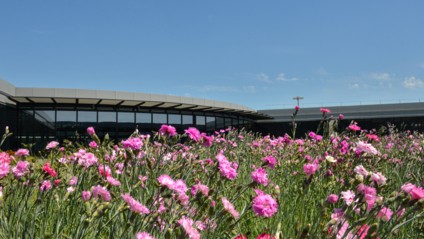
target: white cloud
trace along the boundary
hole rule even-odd
[[[299,79],[295,77],[291,78],[286,78],[285,73],[281,72],[283,73],[278,74],[277,78],[275,79],[278,81],[298,81]]]
[[[372,73],[371,75],[370,73],[370,78],[373,79],[380,81],[389,81],[391,79],[391,75],[388,73]]]
[[[353,89],[357,89],[361,87],[360,86],[358,83],[352,83],[354,84],[350,84],[349,87],[349,88]]]
[[[416,78],[415,76],[410,76],[412,77],[406,77],[403,82],[403,86],[406,88],[411,89],[424,88],[424,81],[421,80]]]
[[[256,75],[256,78],[257,80],[269,83],[273,82],[270,80],[268,75],[264,73],[259,73],[261,74]]]

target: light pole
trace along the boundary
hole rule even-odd
[[[305,98],[301,96],[297,96],[292,98],[294,99],[292,100],[296,100],[297,101],[297,105],[298,107],[300,102],[299,101],[304,99]]]

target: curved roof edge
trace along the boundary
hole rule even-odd
[[[36,88],[16,87],[8,82],[0,79],[0,93],[5,96],[10,100],[16,103],[39,103],[92,104],[114,106],[128,106],[155,107],[167,109],[188,110],[197,110],[223,112],[232,112],[251,116],[255,118],[270,119],[268,115],[260,113],[253,109],[241,105],[225,102],[197,98],[156,94],[116,91],[76,89],[56,88]]]

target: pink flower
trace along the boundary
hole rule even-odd
[[[166,174],[159,176],[158,179],[157,179],[162,186],[165,186],[169,188],[172,188],[174,183],[176,182],[168,175],[164,175]]]
[[[329,109],[325,108],[320,108],[320,112],[322,112],[324,114],[331,113],[331,111]]]
[[[406,193],[408,193],[413,189],[417,187],[413,184],[411,183],[408,183],[404,184],[401,188],[401,190],[405,192]]]
[[[342,195],[342,197],[345,202],[348,206],[353,202],[355,197],[355,193],[353,191],[349,190],[347,191],[345,191],[341,193]]]
[[[16,166],[12,168],[12,172],[16,178],[20,178],[21,177],[29,171],[28,168],[29,162],[25,161],[19,161],[16,165]]]
[[[0,164],[4,163],[8,163],[9,165],[10,161],[11,158],[8,153],[4,152],[0,152]]]
[[[98,185],[94,187],[92,187],[92,193],[93,197],[98,197],[105,201],[110,201],[111,199],[111,197],[110,192],[104,187],[100,187],[102,186]]]
[[[300,107],[299,105],[296,105],[294,109],[296,110],[294,111],[299,111]]]
[[[193,220],[184,216],[182,216],[182,218],[177,221],[180,226],[183,227],[184,230],[189,237],[189,239],[200,239],[200,234],[197,229],[196,230],[193,226],[194,223]]]
[[[258,169],[252,172],[251,175],[253,181],[259,184],[266,186],[268,183],[268,179],[266,171],[262,168],[258,168]]]
[[[259,235],[255,238],[258,239],[275,239],[275,236],[274,236],[270,234],[263,233]]]
[[[361,130],[361,128],[355,124],[352,124],[351,126],[350,124],[348,128],[353,131],[357,131]]]
[[[274,167],[276,163],[276,159],[271,155],[267,156],[263,158],[262,159],[263,162],[268,164],[271,168],[275,168]]]
[[[22,156],[29,156],[29,150],[27,149],[19,149],[15,152],[15,156],[19,157]]]
[[[78,179],[76,176],[74,176],[70,179],[69,184],[69,185],[73,186],[77,185]]]
[[[7,163],[0,163],[0,179],[8,175],[10,170],[10,165]]]
[[[51,143],[50,141],[46,147],[46,149],[51,149],[55,148],[60,144],[56,141],[51,141]]]
[[[191,194],[194,195],[196,195],[198,191],[200,191],[202,195],[207,196],[208,196],[209,190],[208,186],[204,185],[199,182],[196,185],[192,186],[191,190]]]
[[[50,181],[48,180],[44,180],[46,181],[43,181],[41,186],[40,187],[40,191],[46,191],[50,190],[52,186]]]
[[[271,217],[276,213],[278,209],[278,205],[275,199],[273,199],[270,195],[266,194],[261,194],[257,196],[253,199],[253,203],[252,208],[255,214],[259,216],[267,217]]]
[[[233,204],[224,197],[221,198],[221,199],[224,206],[224,209],[228,212],[236,219],[238,219],[239,218],[239,214],[235,209]]]
[[[174,191],[179,194],[185,194],[188,189],[184,181],[180,179],[176,180],[173,184],[170,189]]]
[[[379,142],[379,137],[377,135],[373,134],[366,134],[366,137],[371,140],[374,141]]]
[[[136,239],[155,239],[155,237],[151,236],[149,233],[145,232],[138,232],[136,235]]]
[[[189,128],[185,130],[185,133],[189,136],[190,140],[191,138],[192,140],[197,142],[201,137],[200,131],[196,128],[192,127],[189,127]]]
[[[98,146],[96,142],[95,141],[91,141],[89,144],[89,147],[94,149],[97,148],[98,148]]]
[[[379,212],[376,217],[380,219],[383,219],[385,221],[389,221],[391,218],[393,214],[393,212],[390,208],[384,207],[379,211]]]
[[[88,201],[91,197],[91,192],[89,191],[83,191],[82,193],[82,197],[84,201]]]
[[[237,236],[233,239],[248,239],[246,235],[245,235],[240,234],[240,235]]]
[[[344,119],[344,115],[343,114],[339,114],[338,118],[339,120],[343,120]]]
[[[91,136],[95,134],[95,131],[93,127],[88,127],[86,130],[89,135]]]
[[[110,176],[107,176],[106,178],[108,182],[109,183],[113,186],[119,186],[121,185],[120,181]]]
[[[376,155],[380,153],[370,144],[360,141],[359,141],[356,146],[355,151],[362,152],[374,155]]]
[[[337,195],[335,194],[330,194],[327,198],[327,202],[331,203],[332,204],[336,203],[338,200],[339,199]]]
[[[304,173],[308,175],[312,175],[318,170],[319,166],[319,165],[314,163],[312,164],[304,164],[303,169]]]
[[[54,177],[58,176],[57,175],[56,171],[52,168],[51,169],[50,164],[48,161],[42,168],[44,172],[45,172],[51,176]]]
[[[359,165],[354,168],[354,172],[361,175],[365,177],[369,175],[369,172],[361,165]]]
[[[420,200],[424,198],[424,189],[420,187],[417,187],[413,188],[413,189],[409,191],[410,196],[411,194],[412,200]]]
[[[136,213],[141,214],[149,214],[150,212],[148,208],[133,198],[131,197],[129,193],[125,194],[123,194],[121,195],[125,202],[130,206],[130,210]]]
[[[99,165],[98,167],[98,171],[101,176],[107,177],[111,175],[112,173],[112,172],[109,166],[105,165],[101,164],[103,165]]]
[[[141,139],[137,137],[132,137],[126,140],[121,141],[122,144],[124,148],[129,148],[133,150],[140,150],[143,145],[143,143]]]
[[[217,155],[216,158],[219,164],[218,168],[219,168],[221,174],[226,178],[230,180],[232,180],[236,178],[238,174],[237,171],[237,167],[239,166],[235,163],[230,163],[225,156],[221,150]]]
[[[162,135],[168,135],[172,137],[173,136],[177,134],[176,128],[172,126],[168,125],[162,125],[160,129],[159,128],[159,133]]]
[[[83,152],[85,153],[79,156],[81,156],[78,160],[78,164],[84,166],[86,168],[87,168],[97,163],[98,159],[93,153],[87,153]]]
[[[386,183],[386,179],[387,181],[386,177],[379,172],[375,173],[374,172],[371,176],[371,179],[376,183],[381,186],[381,185],[385,185]]]
[[[202,133],[201,136],[203,140],[203,146],[208,147],[212,146],[214,140],[214,136],[210,135],[212,136],[208,136],[204,133]]]

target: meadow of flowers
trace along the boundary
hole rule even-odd
[[[424,164],[423,160],[424,134],[405,132],[393,132],[389,135],[379,135],[374,131],[365,131],[353,123],[345,132],[338,134],[323,130],[310,133],[302,138],[261,136],[243,130],[227,129],[208,135],[190,127],[182,134],[177,134],[175,128],[165,124],[151,136],[134,133],[127,139],[120,142],[112,142],[106,137],[100,140],[92,126],[86,130],[93,140],[86,145],[67,141],[60,143],[54,141],[47,144],[44,151],[35,153],[23,148],[13,152],[0,152],[0,238],[137,238],[141,239],[162,238],[261,238],[424,238]],[[322,129],[326,129],[325,122],[327,112],[323,112]],[[3,141],[10,135],[6,132]]]

